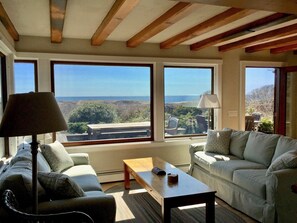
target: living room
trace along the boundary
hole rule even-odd
[[[283,53],[273,54],[267,49],[251,53],[246,52],[246,46],[222,52],[217,49],[221,44],[211,46],[195,51],[189,49],[189,45],[206,38],[207,32],[193,40],[175,46],[168,49],[160,49],[160,42],[193,26],[212,18],[229,8],[225,5],[212,6],[206,5],[199,5],[197,14],[201,13],[202,19],[197,15],[180,24],[174,23],[180,28],[168,27],[168,33],[144,42],[135,47],[127,47],[127,42],[133,35],[140,31],[176,4],[178,1],[139,1],[135,7],[136,17],[127,17],[122,21],[127,23],[119,27],[99,46],[90,44],[92,35],[100,23],[90,22],[93,27],[85,26],[93,19],[85,16],[86,12],[92,15],[97,13],[95,9],[102,10],[101,21],[106,16],[114,1],[104,1],[103,7],[96,1],[85,1],[81,3],[77,1],[67,1],[62,41],[54,43],[50,31],[50,12],[48,3],[41,3],[33,0],[28,2],[2,0],[2,4],[19,35],[19,40],[15,40],[7,30],[4,24],[0,24],[1,32],[0,47],[6,61],[7,95],[15,93],[14,66],[14,61],[36,61],[38,92],[53,91],[53,62],[62,63],[128,64],[148,65],[152,67],[151,95],[153,100],[151,106],[151,125],[153,129],[151,138],[143,141],[120,141],[112,143],[85,143],[77,144],[65,143],[66,148],[69,153],[84,152],[88,153],[93,168],[102,182],[110,182],[123,180],[123,160],[140,157],[157,156],[186,171],[190,163],[189,146],[194,143],[206,141],[206,134],[188,135],[181,137],[166,137],[164,129],[165,124],[164,97],[164,67],[188,67],[211,68],[213,72],[213,82],[212,93],[217,94],[221,107],[214,110],[214,129],[230,128],[243,131],[245,127],[245,104],[244,100],[245,88],[244,80],[246,67],[271,67],[278,68],[296,65],[296,56],[292,50]],[[240,21],[231,27],[220,25],[219,31],[210,33],[214,35],[232,28],[264,17],[277,12],[295,14],[282,8],[278,11],[271,9],[257,15],[247,15],[247,21]],[[1,156],[14,155],[16,151],[18,141],[11,137],[8,144],[1,138]],[[271,27],[276,29],[294,24],[297,21],[293,19]],[[270,31],[269,27],[261,31],[256,30],[246,35],[256,36]],[[146,25],[137,24],[143,17],[147,17]],[[221,45],[226,45],[229,41],[225,40]],[[26,26],[30,27],[31,33],[26,30]],[[77,14],[70,14],[73,9]],[[195,16],[195,10],[190,14]],[[69,27],[70,19],[73,24]],[[184,25],[190,20],[191,24]],[[41,34],[37,34],[40,29]],[[232,5],[228,7],[237,7]]]

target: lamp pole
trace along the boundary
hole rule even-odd
[[[32,135],[31,149],[32,157],[32,198],[33,196],[32,212],[35,214],[39,213],[38,212],[38,197],[37,180],[37,160],[38,148],[37,135]]]

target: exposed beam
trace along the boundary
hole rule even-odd
[[[247,10],[243,9],[231,8],[209,19],[177,35],[172,37],[161,43],[160,44],[160,48],[163,49],[167,49],[177,45],[185,41],[193,38],[207,32],[220,27],[236,20],[244,17],[253,13],[255,11],[253,10]]]
[[[274,25],[284,22],[284,18],[289,17],[291,17],[291,19],[296,18],[296,16],[288,16],[288,14],[280,13],[276,13],[257,20],[241,26],[236,28],[217,35],[203,40],[196,43],[190,45],[190,49],[194,51],[200,50],[200,49],[208,47],[237,37],[242,36],[251,32],[255,29],[262,29]]]
[[[65,16],[66,10],[67,0],[50,0],[50,11],[51,31],[51,42],[54,43],[61,43],[62,41],[63,29]]]
[[[175,5],[170,9],[139,32],[127,41],[127,47],[135,47],[142,43],[153,36],[164,30],[186,16],[198,6],[197,4],[193,4],[180,2]]]
[[[250,9],[262,10],[267,11],[279,12],[291,14],[297,14],[297,4],[296,0],[244,0],[176,0],[174,1],[179,1],[197,3],[213,5],[232,7]]]
[[[276,48],[283,47],[288,45],[297,44],[297,36],[292,36],[294,37],[285,38],[278,40],[273,41],[266,43],[256,45],[249,47],[248,46],[245,50],[245,52],[250,53],[256,52],[258,51],[271,49]]]
[[[133,9],[133,8],[138,4],[139,0],[116,0],[112,7],[96,31],[93,35],[91,39],[91,44],[94,45],[101,45],[112,32],[123,20]]]
[[[286,52],[291,51],[297,50],[297,44],[291,44],[293,45],[289,45],[281,47],[271,49],[270,52],[272,54],[277,54]]]
[[[19,35],[10,19],[5,10],[1,2],[0,3],[0,20],[10,35],[13,39],[14,41],[18,41],[19,39]]]
[[[235,42],[220,46],[219,49],[219,51],[224,52],[235,49],[239,48],[243,48],[251,45],[254,44],[262,43],[266,41],[270,41],[274,39],[283,37],[294,34],[297,34],[297,24],[293,24],[293,25],[288,26],[270,31],[265,33],[254,36],[241,40]]]

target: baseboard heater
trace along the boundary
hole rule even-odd
[[[99,177],[101,183],[107,183],[112,182],[123,181],[124,179],[124,174],[123,170],[117,169],[119,170],[115,170],[107,171],[97,172],[97,176]],[[189,164],[182,164],[178,165],[174,165],[178,168],[184,171],[185,172],[187,172],[189,167]],[[133,179],[132,175],[131,178],[132,179]]]

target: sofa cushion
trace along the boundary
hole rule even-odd
[[[297,139],[289,138],[291,137],[281,136],[278,141],[276,147],[275,152],[272,159],[272,162],[278,158],[276,157],[278,157],[283,154],[291,150],[297,150]]]
[[[16,155],[14,156],[10,162],[11,166],[12,165],[19,161],[27,160],[31,162],[32,162],[32,156],[31,149],[31,145],[25,142],[25,143],[20,144],[18,147]],[[37,165],[38,171],[43,171],[50,172],[51,170],[50,166],[41,153],[41,152],[39,149],[37,156]]]
[[[266,175],[266,176],[270,174],[271,172],[282,169],[291,168],[296,168],[297,166],[297,149],[295,149],[287,152],[276,158],[271,164],[267,170]]]
[[[273,134],[266,134],[258,132],[251,132],[249,135],[248,139],[244,153],[244,159],[262,164],[266,166],[267,167],[270,165],[272,157],[275,151],[276,145],[280,136],[281,135]]]
[[[38,179],[40,183],[44,188],[51,199],[55,200],[66,199],[85,196],[84,195],[84,191],[73,181],[72,181],[70,177],[64,174],[52,172],[48,173],[49,172],[38,172]]]
[[[0,193],[7,189],[9,189],[13,191],[21,207],[30,206],[32,205],[32,162],[29,160],[19,160],[19,161],[9,165],[5,170],[0,176]],[[41,201],[47,200],[46,193],[42,186],[37,182],[38,195],[38,199]]]
[[[96,173],[92,167],[93,166],[87,165],[76,165],[64,171],[63,170],[63,174],[67,175],[85,191],[100,191],[103,189],[102,188],[98,180]]]
[[[48,163],[46,159],[44,157],[41,152],[38,152],[37,157],[37,165],[38,171],[47,172],[51,172],[51,168]]]
[[[224,161],[240,159],[232,155],[225,155],[213,153],[201,151],[197,151],[199,152],[194,153],[194,163],[195,163],[204,169],[208,171],[210,171],[210,164],[211,164],[218,161]]]
[[[242,170],[243,169],[234,171],[233,178],[233,182],[239,186],[256,195],[262,198],[262,199],[266,199],[266,176],[265,178],[266,169],[248,169]]]
[[[250,132],[248,131],[237,131],[233,130],[230,139],[230,153],[238,157],[238,158],[243,159],[243,155],[246,145]]]
[[[210,173],[214,175],[229,181],[232,182],[233,180],[233,174],[235,170],[244,169],[267,169],[264,165],[257,163],[245,160],[231,160],[227,161],[223,161],[215,162],[210,165]]]
[[[207,141],[205,147],[205,151],[208,152],[212,152],[221,154],[225,155],[229,154],[230,137],[232,132],[231,130],[224,130],[218,131],[212,130],[208,130],[207,137]]]
[[[73,166],[74,164],[73,160],[71,158],[67,152],[65,148],[60,142],[56,141],[53,143],[45,145],[41,145],[41,150],[43,155],[49,164],[52,170],[56,172],[61,172],[61,171]]]

